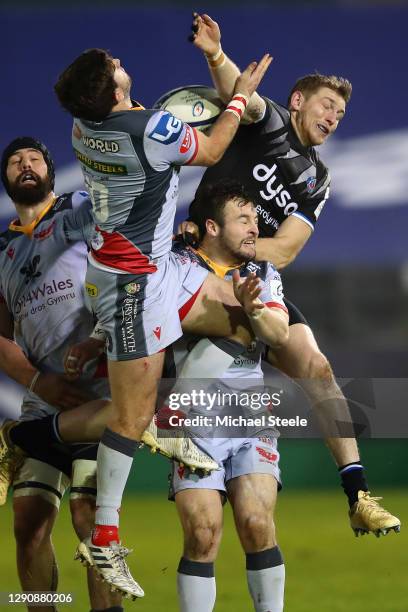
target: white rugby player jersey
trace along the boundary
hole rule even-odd
[[[102,122],[97,122],[75,119],[72,134],[72,142],[75,153],[83,172],[86,187],[91,196],[97,232],[91,246],[90,260],[93,265],[109,271],[136,274],[153,273],[158,260],[170,252],[178,189],[179,166],[190,163],[196,157],[198,144],[195,130],[167,112],[146,110],[140,106],[130,110],[110,113]]]
[[[13,221],[7,230],[0,235],[0,299],[5,302],[14,320],[16,340],[32,363],[42,371],[63,372],[63,358],[67,347],[87,337],[94,327],[93,317],[85,306],[84,282],[86,269],[87,247],[84,241],[90,239],[94,228],[88,195],[84,192],[76,192],[53,198],[40,217],[30,225],[22,226]]]

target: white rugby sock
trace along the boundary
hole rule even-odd
[[[134,452],[138,448],[139,443],[130,439],[126,438],[107,428],[106,428],[99,445],[97,459],[97,493],[95,523],[99,525],[119,526],[119,511],[126,482],[132,465]]]
[[[214,574],[214,564],[201,562],[191,561],[183,557],[180,561],[177,576],[177,586],[180,612],[212,612],[214,608],[216,597],[216,584]]]
[[[282,612],[284,604],[285,569],[282,556],[277,546],[271,549],[257,553],[250,553],[246,555],[247,561],[247,580],[250,593],[254,604],[254,608],[256,612]]]

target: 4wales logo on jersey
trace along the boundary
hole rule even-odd
[[[164,144],[170,144],[177,141],[183,126],[183,122],[172,115],[168,113],[163,113],[158,122],[154,128],[150,133],[148,137],[153,140],[155,140]]]

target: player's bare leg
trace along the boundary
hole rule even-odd
[[[282,347],[268,352],[268,359],[271,363],[300,384],[308,397],[324,433],[326,426],[331,434],[335,421],[345,423],[349,430],[346,437],[327,435],[325,440],[335,460],[341,475],[343,487],[349,499],[350,511],[350,520],[353,530],[359,529],[365,532],[386,533],[391,529],[399,530],[401,521],[379,506],[376,498],[370,498],[356,440],[352,431],[352,422],[347,402],[335,379],[333,372],[327,359],[320,351],[311,329],[306,325],[299,323],[289,327],[289,341]],[[373,500],[377,504],[375,509]]]
[[[24,496],[13,499],[14,521],[14,532],[16,541],[18,574],[22,590],[27,591],[56,591],[58,583],[58,570],[51,538],[51,534],[58,511],[56,507],[39,496]],[[27,607],[30,612],[49,612],[57,609],[49,606],[39,607]]]
[[[208,489],[187,489],[177,493],[175,499],[184,535],[183,555],[178,566],[177,583],[180,612],[208,612],[215,606],[216,590],[214,571],[214,564],[218,551],[222,533],[223,514],[221,494],[217,491]]]
[[[118,529],[119,521],[119,511],[125,486],[132,464],[134,454],[144,431],[153,417],[159,381],[162,373],[164,353],[158,353],[147,357],[125,361],[115,361],[109,360],[108,365],[113,409],[113,413],[100,442],[98,454],[97,491],[95,526],[91,538],[84,540],[78,547],[77,558],[93,568],[112,588],[133,599],[144,595],[143,591],[131,575],[125,561],[130,551],[120,544]]]
[[[228,497],[233,509],[235,523],[242,546],[246,554],[246,562],[248,586],[256,611],[269,610],[276,612],[283,612],[285,573],[285,569],[281,553],[276,541],[275,527],[273,518],[277,494],[277,482],[273,475],[267,474],[248,474],[229,480],[227,484]]]

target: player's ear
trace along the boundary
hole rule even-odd
[[[305,98],[301,91],[294,91],[292,94],[290,102],[290,109],[293,110],[300,110],[300,109]]]
[[[213,237],[217,236],[218,234],[219,227],[215,220],[210,219],[206,219],[206,233]]]
[[[114,94],[115,104],[117,104],[123,101],[125,97],[122,88],[118,87],[114,90]]]

